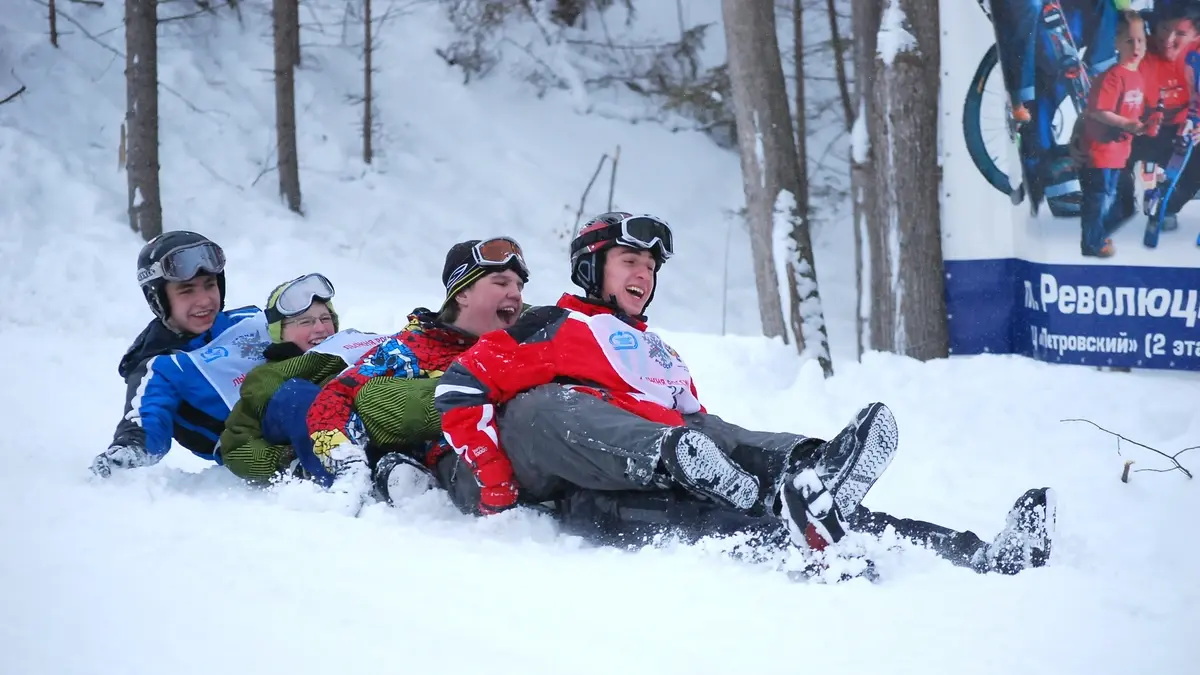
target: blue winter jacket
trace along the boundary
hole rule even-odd
[[[173,439],[199,457],[221,463],[216,446],[245,374],[253,367],[263,362],[262,351],[270,342],[264,313],[258,307],[251,306],[220,312],[210,330],[199,336],[177,335],[156,319],[139,335],[121,360],[118,371],[127,384],[124,414],[115,431],[112,445],[142,446],[153,459],[161,459],[169,450]]]

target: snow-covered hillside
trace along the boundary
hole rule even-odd
[[[370,168],[358,162],[357,109],[344,99],[359,86],[359,62],[341,38],[342,5],[306,2],[327,33],[309,33],[297,92],[305,218],[290,215],[277,200],[272,163],[270,48],[262,1],[243,0],[245,27],[227,17],[165,24],[161,39],[163,184],[167,226],[209,233],[228,250],[231,305],[260,303],[275,283],[313,269],[333,277],[345,323],[373,332],[397,329],[409,308],[438,302],[443,251],[461,238],[504,232],[522,240],[535,272],[526,300],[546,303],[568,288],[565,234],[599,155],[621,145],[616,205],[660,214],[676,226],[680,254],[665,267],[650,316],[690,365],[709,409],[746,426],[828,436],[868,400],[888,401],[901,425],[901,451],[866,505],[992,536],[1015,498],[1031,486],[1058,487],[1060,534],[1051,566],[1012,577],[987,577],[954,567],[917,548],[879,552],[882,583],[796,584],[769,567],[728,560],[719,542],[630,553],[588,548],[534,513],[512,512],[481,521],[460,516],[438,492],[342,517],[313,489],[253,490],[177,448],[160,465],[95,481],[86,467],[105,446],[122,408],[116,360],[149,317],[132,277],[139,240],[124,224],[125,177],[115,169],[124,101],[121,60],[61,18],[61,50],[47,44],[44,6],[32,0],[10,0],[0,18],[0,94],[21,80],[28,91],[0,109],[0,288],[0,414],[8,432],[0,444],[0,672],[56,674],[231,673],[771,673],[1189,673],[1200,659],[1192,634],[1200,623],[1200,491],[1180,473],[1135,473],[1129,485],[1118,480],[1124,458],[1137,469],[1169,466],[1153,455],[1066,418],[1087,418],[1164,450],[1200,443],[1200,381],[1182,373],[1115,374],[992,356],[927,363],[874,354],[854,364],[849,228],[819,232],[818,264],[833,332],[836,377],[824,381],[816,364],[798,364],[790,348],[760,338],[745,234],[733,226],[727,320],[731,336],[721,337],[727,212],[742,204],[737,158],[701,136],[592,114],[578,92],[551,92],[542,99],[504,72],[467,86],[432,51],[449,40],[448,26],[430,4],[416,4],[386,28],[378,56],[382,159]],[[101,7],[60,3],[96,39],[122,50],[120,2]],[[685,2],[692,21],[720,18],[717,0]],[[602,211],[607,189],[594,188],[586,212]],[[675,22],[673,3],[663,3],[663,22]],[[1180,459],[1200,470],[1200,450]],[[609,114],[627,102],[599,101]]]

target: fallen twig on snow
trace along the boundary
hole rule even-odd
[[[1082,422],[1090,424],[1100,430],[1114,436],[1118,439],[1117,448],[1118,454],[1121,454],[1120,442],[1124,441],[1151,451],[1171,461],[1175,466],[1167,469],[1143,468],[1134,471],[1167,472],[1178,470],[1185,474],[1189,479],[1193,478],[1193,474],[1178,461],[1178,456],[1190,450],[1200,449],[1200,445],[1188,447],[1178,451],[1172,455],[1107,429],[1087,419],[1072,418],[1061,420],[1063,422]],[[1129,465],[1133,462],[1127,462],[1122,477],[1123,482],[1128,482]]]

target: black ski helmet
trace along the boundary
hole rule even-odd
[[[148,305],[157,318],[165,324],[170,316],[170,308],[165,289],[168,280],[161,275],[155,273],[155,264],[161,267],[164,260],[171,254],[179,250],[201,245],[212,246],[219,258],[218,270],[206,267],[198,273],[212,273],[216,276],[220,298],[220,310],[224,310],[226,291],[225,275],[223,270],[224,262],[224,253],[218,245],[202,235],[189,231],[177,230],[163,233],[155,237],[145,244],[139,253],[137,261],[138,281]]]
[[[654,286],[643,307],[643,313],[652,300],[657,289],[657,275],[660,268],[673,254],[672,232],[665,221],[650,215],[637,216],[627,212],[607,212],[593,218],[582,227],[570,244],[571,280],[585,291],[586,295],[602,300],[604,272],[605,251],[614,247],[623,246],[650,251],[655,259]],[[647,230],[654,235],[640,240],[624,236],[627,226]]]

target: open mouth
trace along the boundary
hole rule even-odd
[[[502,307],[497,310],[497,315],[504,323],[509,324],[515,321],[518,311],[518,309],[514,307]]]
[[[630,285],[625,287],[625,291],[636,298],[643,298],[645,295],[645,290],[642,288],[634,285]]]
[[[324,336],[320,337],[312,338],[308,341],[310,347],[316,346],[323,342],[327,338]]]
[[[201,311],[193,312],[189,315],[194,319],[205,320],[211,317],[214,311],[210,309]]]

